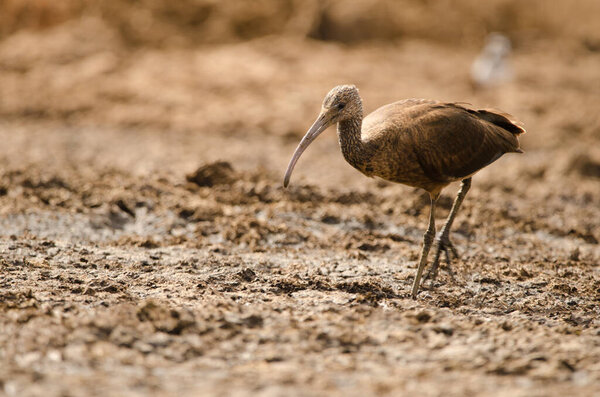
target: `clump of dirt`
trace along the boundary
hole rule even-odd
[[[383,284],[381,280],[373,280],[366,279],[359,281],[345,282],[337,283],[334,288],[350,293],[355,293],[365,295],[369,297],[369,300],[375,300],[377,301],[386,298],[393,298],[397,296],[393,289],[388,286],[382,285]]]
[[[137,312],[137,318],[141,321],[150,321],[156,330],[172,334],[179,334],[185,329],[196,324],[193,315],[187,311],[169,308],[154,301],[149,300],[141,304]]]
[[[569,163],[567,168],[567,172],[572,173],[576,173],[580,175],[585,177],[600,178],[600,162],[593,160],[589,155],[585,154],[578,154],[571,159]]]
[[[207,164],[200,167],[194,172],[186,176],[187,181],[194,183],[199,186],[204,187],[204,186],[211,187],[217,185],[230,184],[238,178],[233,168],[230,163],[223,161],[219,161],[213,163]]]

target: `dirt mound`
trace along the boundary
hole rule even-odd
[[[587,154],[583,153],[579,153],[571,158],[568,165],[566,169],[567,173],[576,173],[580,175],[585,177],[600,178],[600,162],[594,160]]]
[[[223,161],[203,165],[194,172],[186,176],[187,181],[202,187],[204,186],[211,187],[215,185],[230,184],[236,179],[236,174],[230,163]]]

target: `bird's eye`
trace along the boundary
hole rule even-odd
[[[347,105],[344,103],[341,103],[337,104],[337,109],[340,110],[345,109],[343,108]]]

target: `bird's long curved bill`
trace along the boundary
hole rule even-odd
[[[288,186],[291,176],[293,170],[297,162],[301,155],[305,150],[317,137],[320,134],[328,127],[328,124],[325,115],[320,115],[310,128],[301,141],[295,151],[290,161],[285,174],[283,185],[286,187]]]

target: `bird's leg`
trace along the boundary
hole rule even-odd
[[[450,240],[449,235],[452,224],[461,204],[465,197],[471,185],[471,179],[470,177],[463,180],[448,217],[436,241],[436,247],[434,257],[431,268],[426,276],[433,281],[436,278],[440,259],[441,252],[444,251],[448,266],[449,271],[452,275],[450,268],[451,257],[450,256],[449,249],[456,259],[459,257],[458,252]]]
[[[434,216],[435,210],[435,204],[438,196],[431,196],[431,203],[430,210],[429,225],[423,237],[423,245],[422,250],[420,255],[419,264],[417,269],[417,273],[415,277],[412,289],[412,298],[415,300],[420,286],[420,283],[423,271],[427,263],[428,254],[432,244],[435,237],[435,220]]]

